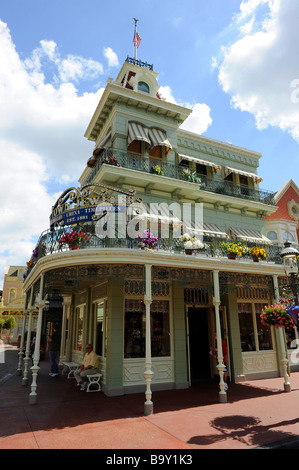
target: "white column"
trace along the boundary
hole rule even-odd
[[[28,311],[26,307],[24,308],[23,319],[22,331],[20,347],[18,355],[19,357],[17,372],[17,376],[23,375],[22,374],[22,364],[24,353],[25,348],[24,343],[26,321],[27,317],[27,313]]]
[[[225,366],[223,363],[223,355],[222,344],[221,327],[219,309],[221,303],[220,299],[219,278],[219,271],[213,271],[213,275],[214,293],[213,303],[215,310],[216,331],[217,339],[217,351],[218,361],[217,368],[219,372],[220,381],[219,384],[220,391],[219,392],[219,403],[227,403],[227,394],[225,390],[225,384],[223,379]]]
[[[283,369],[284,377],[284,391],[286,392],[290,392],[291,390],[291,385],[289,381],[288,367],[289,363],[288,358],[288,353],[286,349],[285,344],[283,331],[282,327],[278,329],[279,335],[279,339],[281,351],[281,355],[282,357],[281,361]],[[280,298],[279,294],[278,279],[277,275],[273,275],[273,281],[274,289],[275,301],[278,305],[279,303]]]
[[[32,305],[33,288],[32,286],[29,302],[29,314],[27,330],[27,336],[25,353],[24,362],[24,369],[22,381],[22,385],[28,385],[28,373],[29,361],[31,360],[29,356],[30,352],[31,337],[32,321],[34,307]]]
[[[144,300],[146,311],[146,347],[145,366],[145,370],[144,375],[146,383],[146,393],[145,391],[146,400],[144,406],[144,414],[147,415],[153,414],[153,407],[151,387],[151,381],[153,374],[151,369],[152,365],[151,356],[151,329],[150,306],[152,301],[151,288],[151,265],[145,265],[145,283],[146,287]]]
[[[41,337],[42,321],[43,311],[45,304],[44,300],[42,298],[44,278],[43,273],[41,276],[39,292],[37,301],[38,311],[39,309],[35,346],[33,362],[33,366],[31,367],[32,373],[32,377],[31,392],[29,395],[29,404],[33,404],[37,403],[37,395],[36,391],[37,387],[37,378],[38,372],[40,368],[38,364],[39,364],[40,354],[40,343]]]
[[[60,361],[65,361],[66,359],[66,327],[67,319],[69,316],[69,311],[71,303],[71,299],[69,297],[65,298],[64,296],[63,305],[63,315],[62,320],[61,335],[60,356]]]

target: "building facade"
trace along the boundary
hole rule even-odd
[[[37,245],[36,255],[24,283],[26,315],[30,315],[35,304],[39,309],[38,332],[50,323],[45,306],[55,295],[61,299],[58,317],[62,337],[60,359],[81,362],[87,341],[91,343],[99,356],[99,368],[102,375],[102,390],[109,396],[144,391],[146,386],[146,410],[152,409],[151,393],[158,389],[187,388],[196,382],[220,376],[219,401],[226,401],[223,379],[223,356],[220,345],[223,337],[228,347],[227,372],[231,381],[284,375],[286,382],[285,344],[275,331],[261,325],[259,315],[264,305],[278,298],[284,275],[279,253],[281,247],[268,238],[264,230],[264,219],[276,211],[274,195],[260,188],[261,178],[257,173],[261,154],[189,132],[180,128],[192,110],[164,101],[159,93],[157,75],[149,64],[127,58],[115,81],[110,78],[84,136],[95,143],[95,149],[79,179],[80,187],[67,189],[57,201],[50,216],[50,229],[41,235]],[[74,231],[85,234],[79,246],[64,243],[66,234]],[[187,233],[200,242],[188,253],[181,236]],[[36,402],[37,358],[34,363],[30,400]],[[262,260],[254,260],[249,249],[257,246],[264,249],[268,256]],[[150,245],[139,243],[147,229],[158,239]],[[228,258],[227,243],[238,244],[237,259]],[[215,333],[218,346],[218,360],[209,354],[209,349],[215,345]],[[26,345],[22,344],[26,364]]]

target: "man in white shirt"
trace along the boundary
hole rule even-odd
[[[91,344],[87,344],[86,347],[86,353],[84,357],[83,361],[79,370],[74,373],[74,376],[77,382],[77,386],[81,386],[81,390],[85,390],[87,386],[87,375],[91,375],[96,373],[98,372],[97,367],[98,369],[98,357],[96,353],[94,352]]]

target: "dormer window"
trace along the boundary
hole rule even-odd
[[[150,91],[149,87],[147,83],[143,81],[139,81],[138,84],[138,91],[143,91],[141,92],[149,93]]]

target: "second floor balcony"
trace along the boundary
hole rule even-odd
[[[258,188],[254,188],[247,185],[236,184],[217,175],[211,178],[194,170],[172,162],[166,161],[146,155],[135,154],[133,153],[110,149],[105,149],[100,157],[89,171],[82,182],[83,185],[92,182],[100,170],[103,165],[111,165],[119,169],[124,168],[144,173],[157,175],[159,177],[165,177],[177,180],[191,183],[202,191],[228,196],[245,200],[257,202],[272,206],[275,206],[274,193],[270,191]]]

